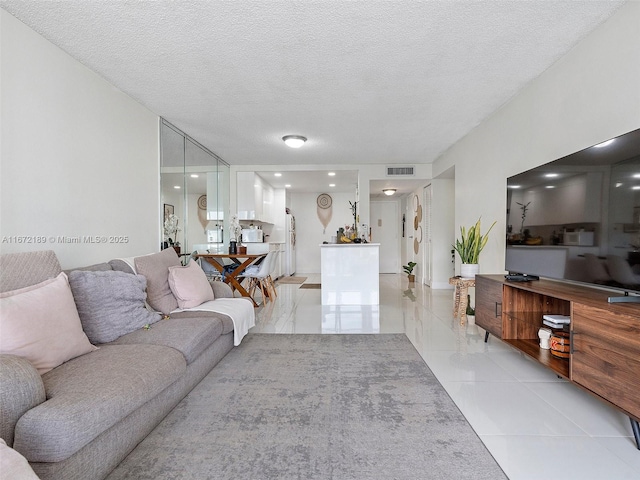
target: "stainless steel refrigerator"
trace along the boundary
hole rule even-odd
[[[294,274],[296,270],[296,243],[295,220],[294,216],[291,214],[286,214],[286,218],[285,227],[286,231],[285,238],[285,275],[290,276]]]

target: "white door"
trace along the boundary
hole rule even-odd
[[[380,273],[396,273],[400,272],[400,256],[399,252],[400,248],[399,240],[402,226],[400,222],[399,207],[399,201],[371,201],[370,206],[371,236],[372,243],[380,243],[379,255],[380,263]]]
[[[424,188],[423,197],[423,217],[422,221],[424,226],[423,231],[423,238],[422,243],[423,247],[422,252],[422,260],[424,267],[422,270],[422,283],[431,287],[432,279],[431,250],[431,215],[432,193],[432,186],[430,185]]]

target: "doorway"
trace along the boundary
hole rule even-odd
[[[400,258],[399,254],[400,248],[399,240],[400,236],[401,226],[399,218],[399,201],[370,201],[371,241],[380,244],[379,254],[380,260],[380,273],[400,273]]]

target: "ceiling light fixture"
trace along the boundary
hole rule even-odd
[[[329,184],[329,187],[335,187],[335,184],[331,183],[333,184]]]
[[[595,145],[594,146],[593,148],[601,148],[605,147],[609,145],[615,141],[615,139],[612,139],[605,141]]]
[[[387,188],[382,190],[385,195],[390,196],[394,195],[396,191],[396,189],[391,188]]]
[[[557,173],[550,173],[543,175],[547,178],[555,178],[559,176],[559,174]]]
[[[334,176],[337,174],[334,172],[328,172],[328,176]]]
[[[274,173],[274,176],[277,177],[281,177],[282,175],[282,173]]]
[[[292,148],[300,148],[307,140],[307,138],[303,136],[295,135],[287,135],[281,138],[285,142],[285,144]]]

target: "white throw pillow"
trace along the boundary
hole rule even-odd
[[[69,360],[97,349],[89,341],[83,330],[66,274],[61,272],[57,277],[32,286],[0,294],[0,353],[17,355],[25,358],[31,362],[41,375]]]
[[[0,474],[2,474],[2,478],[17,480],[38,480],[39,478],[34,472],[26,459],[19,453],[6,445],[5,441],[0,438]]]
[[[213,291],[202,268],[194,261],[190,261],[187,266],[177,266],[169,267],[169,283],[171,290],[177,301],[180,309],[192,308],[198,306],[207,301],[214,300],[214,296]]]

